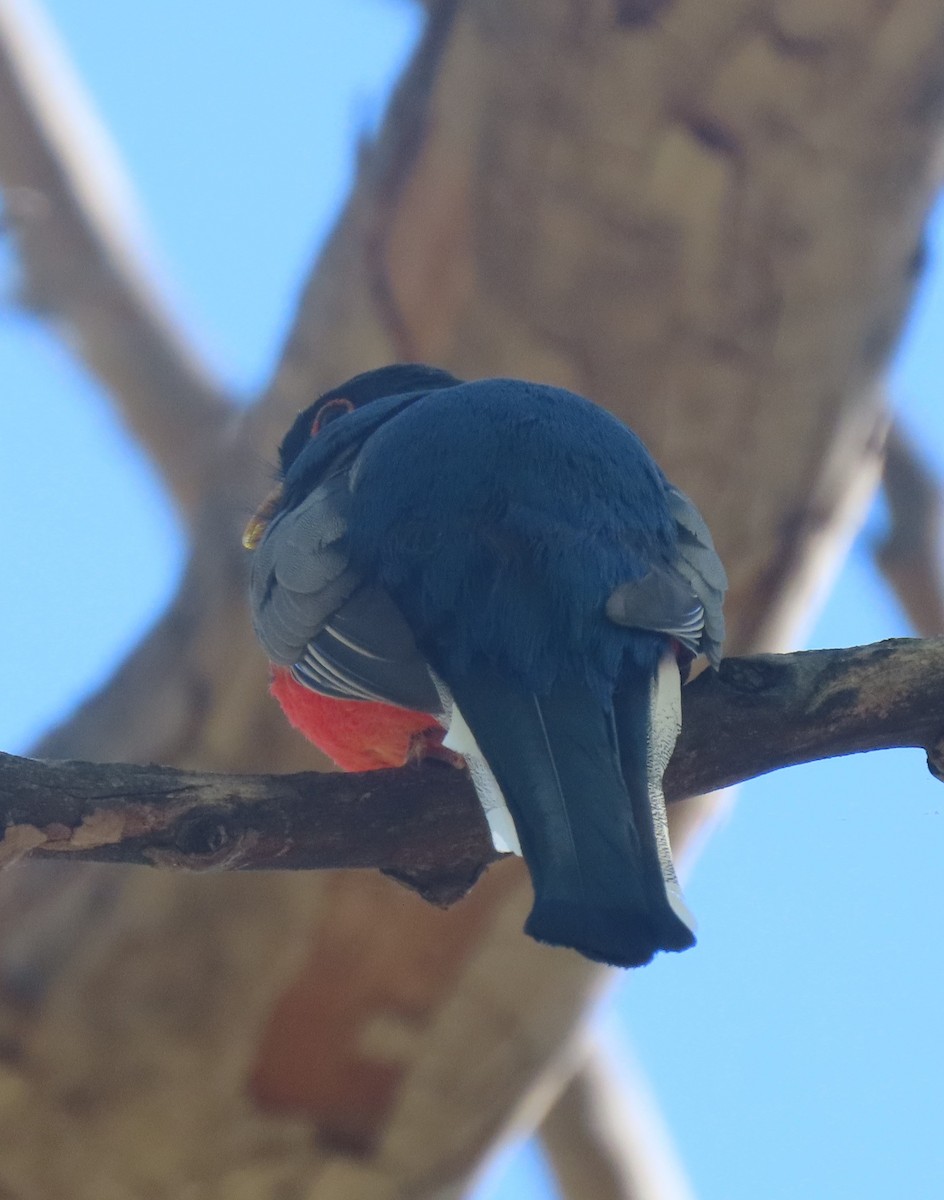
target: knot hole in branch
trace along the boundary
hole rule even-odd
[[[249,848],[249,843],[258,837],[232,816],[215,808],[195,809],[181,818],[174,828],[168,831],[168,839],[165,845],[146,852],[146,856],[155,866],[193,870],[202,870],[234,868]]]

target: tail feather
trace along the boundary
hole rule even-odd
[[[571,947],[596,960],[627,967],[646,964],[658,950],[682,950],[695,942],[690,929],[674,908],[667,893],[649,801],[648,767],[650,680],[643,674],[639,688],[623,691],[616,709],[603,706],[586,688],[575,684],[559,685],[542,697],[516,688],[492,674],[482,672],[448,680],[455,701],[498,782],[512,816],[535,890],[535,903],[524,930],[540,941]]]
[[[663,774],[674,749],[680,726],[680,673],[674,657],[669,651],[657,666],[655,679],[641,671],[625,671],[613,701],[621,769],[632,808],[634,824],[640,839],[643,860],[652,890],[661,889],[662,898],[677,919],[666,927],[666,935],[673,939],[664,949],[683,950],[694,944],[694,920],[685,903],[675,870],[669,839],[666,809],[662,786]]]

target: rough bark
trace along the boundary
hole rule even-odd
[[[420,356],[470,376],[510,373],[577,387],[628,420],[707,515],[732,578],[730,649],[740,653],[781,644],[837,556],[874,481],[885,419],[875,378],[893,341],[920,261],[920,227],[931,193],[944,104],[944,11],[931,0],[733,0],[651,3],[604,0],[441,0],[338,226],[312,275],[273,383],[237,435],[208,449],[190,569],[171,611],[109,684],[40,748],[48,756],[161,761],[198,769],[284,771],[313,765],[312,753],[279,723],[245,616],[238,522],[263,489],[258,466],[295,410],[322,387],[387,360]],[[572,955],[532,944],[520,934],[529,889],[516,863],[498,863],[464,901],[443,914],[372,873],[193,876],[25,864],[0,880],[8,914],[0,928],[0,1182],[15,1197],[122,1195],[384,1200],[454,1193],[490,1145],[516,1122],[536,1122],[575,1068],[569,1040],[607,974]]]

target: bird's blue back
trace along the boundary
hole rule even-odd
[[[445,676],[486,664],[538,694],[567,677],[587,683],[602,701],[609,699],[626,656],[647,670],[653,668],[664,640],[655,635],[618,628],[605,617],[605,600],[618,584],[643,577],[652,566],[675,558],[677,533],[666,503],[664,477],[638,438],[607,412],[569,391],[501,378],[434,391],[403,408],[368,437],[358,469],[349,533],[350,559],[365,575],[379,580],[396,599],[425,652]]]

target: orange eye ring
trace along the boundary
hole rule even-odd
[[[341,416],[354,410],[355,406],[351,400],[343,397],[339,397],[329,401],[321,408],[314,419],[311,429],[311,437],[316,436],[324,426]]]

